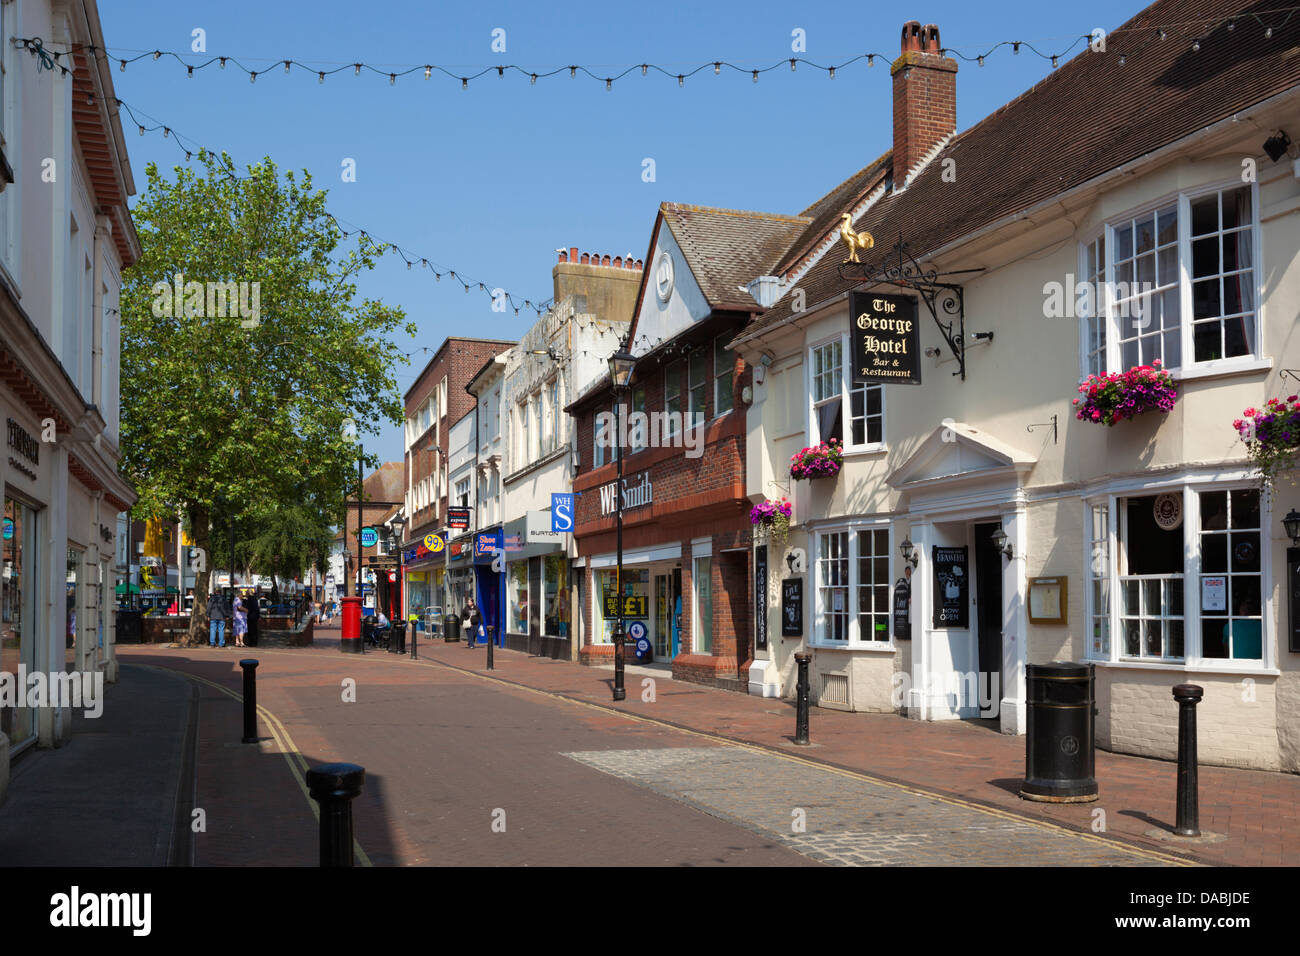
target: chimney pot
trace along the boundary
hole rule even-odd
[[[580,261],[581,264],[590,264],[590,255],[587,253],[582,253]]]
[[[912,51],[921,51],[921,26],[919,21],[908,21],[903,25],[901,39],[900,50],[903,54]]]
[[[567,250],[562,249],[558,251],[558,259],[559,263],[564,263],[568,261],[568,255]]]
[[[608,266],[611,264],[610,255],[604,255],[601,259],[600,264],[604,266]]]
[[[578,247],[570,247],[569,254],[569,262],[574,263],[578,262]]]
[[[615,256],[613,260],[613,266],[616,268],[622,268],[623,264],[622,257],[620,256]]]

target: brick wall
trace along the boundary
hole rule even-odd
[[[475,409],[476,399],[465,391],[465,387],[489,359],[509,349],[514,343],[509,341],[450,337],[446,339],[405,397],[406,416],[410,416],[428,400],[445,376],[447,380],[446,408],[438,423],[440,455],[428,447],[432,430],[417,437],[418,449],[406,455],[406,474],[403,488],[412,487],[426,477],[435,476],[449,452],[449,434],[451,426]],[[447,495],[441,495],[427,506],[411,514],[407,539],[412,540],[443,526],[448,502]]]

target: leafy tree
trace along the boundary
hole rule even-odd
[[[324,191],[313,190],[310,175],[281,174],[269,158],[236,177],[229,157],[200,153],[207,175],[177,166],[170,181],[149,163],[147,191],[133,211],[144,252],[126,276],[122,292],[122,467],[139,492],[138,516],[180,513],[197,546],[207,554],[207,569],[198,575],[195,594],[207,593],[211,566],[222,563],[223,538],[211,536],[212,523],[251,522],[269,547],[249,551],[275,563],[288,552],[269,545],[272,538],[300,530],[319,543],[320,527],[342,521],[344,498],[353,486],[358,446],[345,427],[353,420],[362,430],[384,420],[400,424],[403,410],[392,369],[406,358],[388,338],[395,332],[416,333],[401,309],[357,297],[356,275],[372,268],[382,249],[363,237],[357,247],[336,255],[344,234],[326,211]],[[206,603],[196,599],[189,643],[207,639]],[[229,283],[247,283],[232,298]]]

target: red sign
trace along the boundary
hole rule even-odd
[[[397,576],[396,572],[390,571],[388,574],[388,579],[390,583],[395,583],[397,580]]]
[[[452,529],[464,530],[468,529],[470,516],[470,509],[467,507],[449,507],[448,512],[448,527]]]

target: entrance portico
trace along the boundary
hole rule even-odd
[[[1027,622],[1024,559],[1028,534],[1023,484],[1037,459],[963,423],[949,422],[937,428],[886,481],[901,493],[899,523],[906,524],[919,561],[912,584],[912,647],[906,692],[902,701],[909,717],[926,720],[997,717],[1003,734],[1025,732],[1025,665],[1027,661]],[[1011,554],[1005,557],[991,541],[999,525],[1005,534]]]

